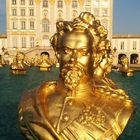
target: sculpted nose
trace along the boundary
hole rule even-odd
[[[70,60],[73,62],[74,60],[74,58],[72,56]]]
[[[77,54],[78,56],[77,51],[73,51],[72,56],[71,54],[71,59],[70,59],[72,62],[76,60],[77,60],[78,57]]]

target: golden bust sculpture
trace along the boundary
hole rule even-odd
[[[26,74],[27,66],[30,66],[30,62],[28,58],[27,58],[23,52],[17,51],[16,55],[13,59],[13,62],[11,64],[11,73],[14,74]]]
[[[120,62],[121,65],[120,70],[122,73],[123,74],[127,76],[133,76],[134,74],[134,72],[131,68],[130,70],[129,63],[129,58],[128,60],[127,55],[126,57],[125,55],[121,57]]]
[[[42,52],[40,57],[37,61],[39,69],[42,71],[49,71],[51,69],[52,65],[50,58],[50,56],[48,52]]]
[[[134,110],[134,106],[133,102],[123,90],[118,88],[111,79],[107,78],[107,74],[111,72],[112,56],[112,52],[110,47],[110,43],[107,39],[107,32],[101,24],[94,17],[91,13],[83,12],[77,18],[72,21],[74,22],[61,21],[57,23],[57,32],[51,39],[51,43],[55,51],[57,56],[59,56],[60,70],[60,75],[58,81],[53,81],[47,82],[35,89],[25,93],[21,100],[19,107],[19,117],[20,127],[25,136],[30,140],[100,140],[116,140],[123,131],[131,116]]]

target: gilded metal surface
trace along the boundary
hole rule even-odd
[[[72,22],[57,22],[57,32],[51,39],[51,43],[59,60],[60,66],[60,77],[58,81],[52,81],[44,83],[39,87],[27,93],[22,97],[19,107],[19,116],[20,128],[26,137],[31,140],[100,140],[116,140],[123,131],[134,110],[134,106],[133,102],[123,90],[118,88],[112,80],[107,77],[107,74],[111,72],[112,60],[112,53],[110,43],[107,39],[107,31],[101,26],[99,21],[95,20],[94,16],[88,12],[84,12]]]
[[[17,53],[13,60],[13,62],[11,64],[11,73],[14,74],[26,74],[27,66],[30,66],[30,62],[28,58],[27,58],[23,52],[21,52],[17,51]]]
[[[121,72],[127,76],[133,76],[134,74],[133,70],[131,68],[130,70],[129,64],[129,60],[126,56],[122,56],[120,60],[121,65],[120,70]]]
[[[53,64],[50,58],[49,57],[49,53],[47,52],[43,52],[40,57],[39,57],[35,59],[33,59],[32,65],[37,66],[38,66],[41,71],[49,71],[51,68]]]

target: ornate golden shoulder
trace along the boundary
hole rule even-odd
[[[57,82],[55,81],[48,81],[50,82],[46,82],[40,86],[38,90],[38,94],[41,96],[47,96],[52,94],[52,92],[53,94],[56,88]]]

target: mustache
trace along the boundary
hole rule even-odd
[[[67,63],[69,64],[65,64],[62,68],[60,74],[60,75],[64,80],[65,78],[65,76],[69,73],[67,72],[74,71],[77,73],[78,72],[83,74],[81,75],[85,75],[86,73],[85,69],[84,71],[84,66],[79,63],[73,63],[75,64]]]
[[[65,64],[62,68],[62,70],[65,69],[69,70],[74,69],[78,68],[76,69],[83,71],[84,71],[84,66],[82,64],[78,63],[73,63],[75,64],[71,63],[67,63],[69,64]]]

